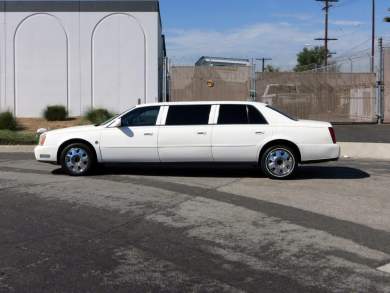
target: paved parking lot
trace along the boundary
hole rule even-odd
[[[103,168],[95,175],[87,178],[73,178],[66,176],[55,166],[36,163],[30,154],[0,154],[0,292],[390,292],[390,275],[375,269],[390,262],[390,163],[363,161],[345,161],[304,167],[296,180],[281,182],[263,178],[256,170],[204,168]]]

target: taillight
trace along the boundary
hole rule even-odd
[[[333,142],[335,144],[337,143],[336,136],[334,129],[331,127],[329,127],[329,132]]]

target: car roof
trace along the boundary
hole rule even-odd
[[[264,106],[262,107],[267,106],[266,104],[258,102],[244,101],[195,101],[191,102],[166,102],[154,103],[150,103],[139,105],[136,107],[155,106],[169,106],[188,105],[221,105],[225,104],[244,105],[251,105]]]

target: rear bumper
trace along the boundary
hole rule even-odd
[[[340,158],[341,150],[340,145],[336,144],[322,144],[318,145],[300,145],[299,147],[301,154],[301,163],[303,164],[332,161],[336,161]]]
[[[57,149],[56,147],[40,146],[39,145],[35,147],[34,152],[35,157],[37,161],[49,163],[57,163]]]

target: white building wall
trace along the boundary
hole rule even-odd
[[[5,110],[6,106],[5,105],[5,56],[5,50],[6,46],[5,45],[5,16],[4,12],[0,11],[0,111]]]
[[[0,47],[0,110],[7,109],[14,111],[18,117],[41,117],[43,109],[48,105],[61,104],[68,107],[71,116],[79,116],[92,107],[103,107],[115,112],[121,112],[138,103],[153,102],[158,101],[159,16],[157,12],[51,12],[45,13],[7,12],[1,14],[0,23],[5,14],[6,29],[1,29],[0,37],[2,41]]]

